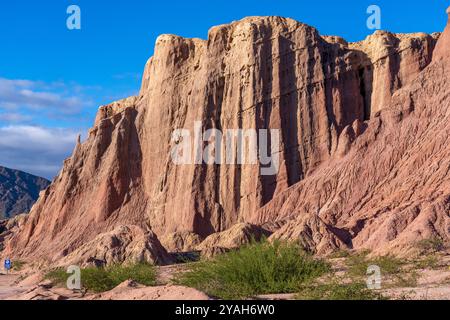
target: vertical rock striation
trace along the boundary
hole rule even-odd
[[[353,217],[369,201],[381,203],[375,186],[382,184],[386,177],[378,173],[379,165],[392,172],[394,163],[410,154],[412,146],[405,141],[407,134],[422,135],[413,122],[404,127],[404,123],[424,116],[431,127],[437,114],[445,116],[446,110],[427,109],[418,100],[428,94],[437,93],[429,99],[444,99],[443,91],[420,92],[418,80],[426,87],[428,74],[434,72],[441,76],[437,66],[429,70],[438,35],[415,34],[405,35],[378,32],[361,42],[349,44],[339,37],[321,37],[316,29],[293,20],[279,17],[249,17],[237,22],[211,28],[207,40],[189,39],[168,35],[158,36],[153,57],[146,63],[140,95],[101,107],[86,141],[78,144],[58,177],[34,206],[26,225],[8,243],[7,252],[30,258],[46,258],[51,262],[66,256],[84,244],[120,225],[133,225],[161,236],[181,232],[193,232],[203,238],[213,233],[225,230],[240,222],[266,222],[292,218],[305,213],[319,216],[320,226],[313,227],[307,218],[299,219],[303,227],[291,226],[283,228],[293,234],[308,234],[325,230],[327,235],[317,240],[307,240],[308,245],[331,249],[341,245],[366,244],[362,229],[368,225]],[[280,169],[277,175],[261,176],[261,165],[174,165],[170,155],[176,143],[172,138],[173,131],[182,127],[193,133],[199,120],[202,132],[211,129],[280,129]],[[428,152],[404,163],[403,170],[416,170]],[[446,54],[447,31],[442,35],[434,61]],[[387,201],[382,210],[389,211],[395,198]],[[390,124],[396,134],[382,135]],[[385,190],[399,189],[402,179]],[[436,84],[436,90],[444,90],[443,84]],[[367,184],[367,189],[351,183]],[[381,138],[386,143],[378,145]]]

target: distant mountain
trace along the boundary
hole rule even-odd
[[[48,187],[51,182],[46,179],[39,177],[20,171],[6,168],[0,166],[0,219],[9,218],[19,214],[28,212],[39,196],[40,191]]]

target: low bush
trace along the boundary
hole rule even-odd
[[[402,272],[402,267],[406,262],[392,256],[384,256],[371,259],[367,258],[366,254],[355,254],[357,255],[350,256],[347,260],[347,264],[349,268],[348,273],[353,276],[365,276],[370,265],[375,265],[381,268],[381,274],[388,275],[392,275],[397,274]]]
[[[416,269],[429,269],[433,270],[441,268],[440,267],[440,263],[439,258],[436,254],[432,254],[430,255],[426,255],[416,260],[414,265]]]
[[[12,270],[17,271],[21,271],[26,264],[26,262],[19,260],[15,261],[13,261],[12,264]]]
[[[379,293],[373,290],[368,289],[365,283],[361,282],[349,283],[340,283],[337,281],[333,281],[330,283],[309,285],[301,287],[295,298],[301,300],[383,300],[388,299]]]
[[[105,268],[100,268],[92,267],[81,269],[81,283],[83,288],[89,291],[96,292],[102,292],[110,290],[126,280],[132,280],[144,285],[151,286],[156,285],[156,272],[154,266],[146,263],[137,263],[139,264],[127,265],[129,266],[115,265]],[[59,268],[49,272],[46,276],[46,278],[51,280],[58,285],[65,285],[70,274],[66,273],[65,269]]]
[[[445,247],[444,241],[441,238],[437,237],[433,237],[435,238],[425,239],[422,240],[417,243],[417,247],[423,251],[428,252],[437,252],[442,251]]]
[[[175,282],[183,285],[196,288],[212,296],[225,299],[239,299],[261,294],[280,293],[295,293],[301,284],[329,272],[330,268],[329,264],[306,253],[297,245],[278,242],[273,243],[263,242],[259,243],[253,242],[238,250],[219,255],[211,260],[199,262],[191,265],[189,270],[178,277]]]

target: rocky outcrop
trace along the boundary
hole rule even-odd
[[[181,286],[170,285],[151,287],[147,287],[130,281],[126,281],[110,291],[100,294],[90,296],[85,299],[90,300],[166,300],[210,300],[210,298],[205,294],[195,289]]]
[[[41,287],[37,287],[29,290],[22,294],[17,295],[9,298],[6,300],[25,301],[57,301],[66,300],[69,298],[67,297],[53,292],[47,289]]]
[[[28,216],[27,214],[21,214],[14,216],[14,217],[7,220],[4,220],[0,221],[0,250],[4,250],[4,244],[15,234],[19,233],[20,231],[24,226],[27,220]]]
[[[231,228],[225,231],[213,234],[209,236],[198,246],[197,245],[197,250],[202,251],[206,251],[212,248],[235,249],[243,245],[248,244],[252,241],[259,241],[270,236],[270,232],[267,231],[255,225],[245,223],[241,223],[235,225]]]
[[[388,106],[394,93],[399,89],[410,84],[424,68],[430,64],[436,41],[439,37],[439,34],[428,35],[423,33],[409,34],[395,34],[383,31],[376,31],[374,34],[368,37],[363,41],[355,43],[351,43],[348,47],[361,53],[363,61],[359,70],[361,82],[360,89],[364,99],[367,119],[372,118],[378,112]]]
[[[188,252],[195,251],[197,246],[201,243],[203,239],[198,235],[194,233],[187,231],[182,232],[177,232],[168,234],[164,236],[160,239],[161,243],[169,252],[173,253]]]
[[[48,180],[20,171],[6,168],[0,166],[0,219],[10,218],[16,215],[29,212],[32,206],[38,198],[41,191],[47,188],[50,183]]]
[[[449,17],[448,20],[447,25],[437,46],[435,52],[434,50],[433,59],[436,61],[440,60],[447,59],[450,53],[449,49],[450,45],[450,6],[446,11]]]
[[[42,301],[53,300],[153,300],[211,300],[206,294],[195,289],[181,286],[171,285],[152,286],[148,287],[135,282],[131,280],[127,280],[111,290],[106,292],[97,294],[88,292],[78,291],[74,291],[64,288],[54,287],[51,282],[42,282],[33,286],[21,287],[17,289],[18,293],[7,297],[6,300],[38,300]]]
[[[136,226],[120,226],[110,232],[98,235],[95,239],[85,244],[66,256],[61,258],[58,264],[62,266],[77,265],[81,267],[92,266],[103,267],[118,264],[127,264],[147,262],[157,265],[172,263],[172,259],[153,233],[149,231],[145,231]]]
[[[328,225],[322,221],[318,215],[309,213],[310,214],[300,214],[297,218],[290,221],[270,236],[269,241],[293,241],[299,244],[305,251],[316,254],[323,254],[335,251],[341,249],[348,249],[348,243],[352,242],[350,237],[339,230],[333,230],[333,227]]]
[[[420,34],[402,35],[378,32],[360,43],[349,44],[339,37],[321,37],[316,29],[293,20],[277,17],[250,17],[237,22],[212,28],[207,40],[189,39],[164,34],[157,39],[154,55],[146,64],[140,95],[101,108],[87,140],[78,144],[59,175],[35,205],[24,228],[9,241],[6,252],[17,256],[58,260],[92,240],[99,234],[110,232],[120,225],[134,225],[144,230],[150,229],[161,238],[171,233],[192,232],[203,238],[231,228],[238,223],[271,224],[279,238],[303,238],[309,246],[332,249],[344,245],[355,248],[395,247],[408,244],[411,239],[431,235],[448,236],[448,135],[448,45],[448,28],[441,36]],[[275,175],[261,175],[261,164],[221,165],[194,164],[176,165],[171,158],[171,151],[181,140],[171,137],[175,129],[183,128],[194,134],[198,120],[201,132],[211,129],[277,129],[280,133],[280,147],[273,152],[280,158],[280,170]]]

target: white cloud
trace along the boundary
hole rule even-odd
[[[0,119],[1,121],[10,122],[14,123],[27,121],[31,120],[32,117],[28,115],[23,114],[14,112],[8,112],[4,113],[0,113]]]
[[[94,103],[90,100],[82,96],[81,89],[74,90],[80,95],[67,94],[68,89],[66,85],[60,82],[50,83],[50,84],[38,81],[22,80],[15,80],[0,78],[0,109],[20,109],[24,112],[24,109],[41,110],[45,111],[50,109],[57,110],[62,113],[67,114],[72,114],[80,111],[88,104]]]
[[[0,164],[4,166],[25,171],[30,173],[49,178],[51,179],[58,172],[62,165],[64,159],[70,156],[75,145],[78,134],[78,132],[72,129],[52,128],[48,128],[33,126],[25,126],[20,125],[14,126],[0,127]]]
[[[86,132],[85,128],[91,126],[98,106],[135,94],[135,92],[128,94],[128,87],[118,89],[117,87],[105,89],[97,86],[85,86],[72,82],[65,82],[61,81],[51,82],[36,81],[20,79],[8,79],[0,77],[0,165],[24,171],[51,179],[58,173],[64,160],[71,154],[76,141],[78,132]],[[135,76],[131,73],[118,76],[126,78]]]

